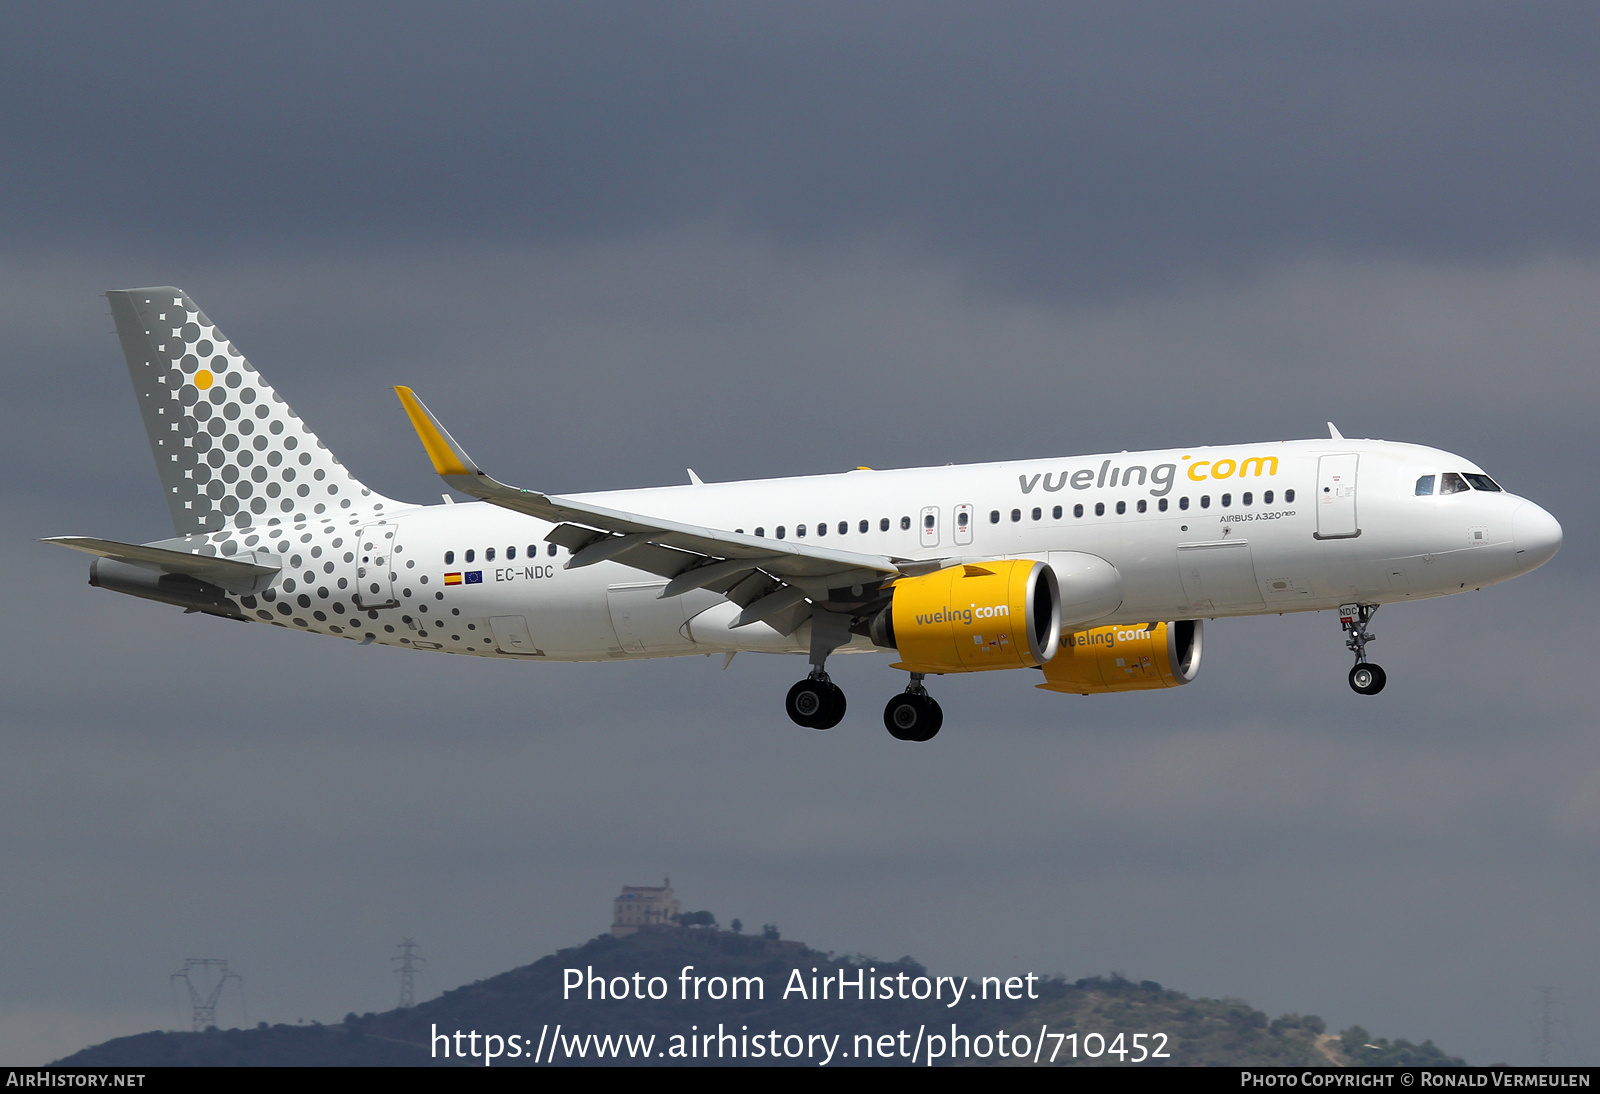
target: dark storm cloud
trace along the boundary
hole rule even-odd
[[[1439,258],[1513,258],[1544,250],[1591,251],[1600,239],[1590,200],[1600,161],[1600,13],[1581,5],[794,6],[594,4],[529,7],[265,6],[179,5],[38,7],[13,12],[0,52],[5,230],[12,239],[129,236],[186,248],[259,239],[291,244],[328,237],[572,240],[663,228],[715,216],[782,239],[809,243],[868,230],[889,232],[1030,288],[1116,289],[1203,270],[1231,270],[1301,250]]]

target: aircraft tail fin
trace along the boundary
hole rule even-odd
[[[347,510],[380,510],[395,505],[354,478],[183,290],[171,286],[108,291],[111,308],[175,530],[181,535],[307,520]]]

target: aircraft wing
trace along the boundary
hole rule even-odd
[[[704,587],[723,594],[744,608],[731,627],[764,621],[789,634],[810,616],[810,603],[841,607],[872,600],[884,582],[900,575],[930,572],[943,564],[940,560],[914,560],[769,539],[626,512],[502,484],[482,471],[409,388],[397,385],[396,391],[437,472],[451,488],[492,504],[556,524],[546,539],[570,549],[569,569],[611,560],[670,579],[661,596],[665,598]]]

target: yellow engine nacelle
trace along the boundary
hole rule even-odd
[[[924,576],[898,579],[891,587],[892,601],[872,622],[870,632],[875,644],[896,649],[901,659],[894,667],[922,673],[951,673],[1034,667],[1046,664],[1056,653],[1060,638],[1060,594],[1054,573],[1048,565],[1034,560],[1011,560],[952,566]]]
[[[1191,681],[1197,675],[1201,653],[1202,622],[1196,619],[1170,623],[1136,624],[1095,628],[1064,635],[1059,653],[1044,666],[1045,682],[1037,687],[1065,693],[1089,694],[1176,687]]]

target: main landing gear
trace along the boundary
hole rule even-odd
[[[814,611],[811,622],[810,662],[812,667],[808,677],[796,683],[789,691],[785,701],[785,710],[792,721],[801,726],[821,730],[831,729],[841,721],[846,711],[847,704],[843,691],[831,681],[825,670],[825,662],[831,652],[849,641],[851,617],[847,614],[819,610]]]
[[[890,734],[897,740],[923,742],[930,740],[940,731],[943,719],[942,711],[939,705],[927,692],[922,682],[925,675],[913,672],[906,691],[891,698],[884,711],[884,723]]]
[[[1360,695],[1375,695],[1382,691],[1386,683],[1386,673],[1380,666],[1367,662],[1366,645],[1377,637],[1367,628],[1379,605],[1341,605],[1340,612],[1341,627],[1349,634],[1345,645],[1354,654],[1356,661],[1348,676],[1350,687]]]
[[[831,729],[843,719],[847,706],[844,692],[826,675],[825,664],[828,654],[850,640],[850,615],[819,610],[813,613],[810,658],[812,668],[808,677],[791,686],[785,701],[785,710],[792,721],[801,726],[821,730]],[[892,698],[885,709],[884,722],[891,735],[902,741],[928,741],[938,733],[943,721],[942,711],[923,686],[924,674],[912,672],[910,684],[905,692]]]
[[[924,742],[930,740],[939,732],[943,721],[942,709],[922,685],[923,674],[913,672],[910,684],[904,692],[891,698],[884,711],[884,724],[892,736],[901,741]],[[815,672],[791,687],[785,701],[785,711],[793,722],[807,728],[826,730],[838,725],[846,713],[847,703],[844,692],[822,672]]]
[[[785,701],[785,709],[792,721],[801,726],[821,730],[831,729],[841,721],[847,709],[847,703],[843,691],[829,679],[826,673],[819,670],[794,685],[789,691]]]

